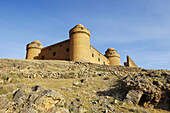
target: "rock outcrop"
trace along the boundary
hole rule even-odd
[[[37,86],[29,87],[24,84],[13,85],[11,84],[12,85],[7,85],[4,87],[8,88],[6,87],[12,88],[10,92],[6,94],[0,95],[0,100],[1,104],[0,111],[2,113],[37,113],[41,112],[46,113],[69,113],[69,111],[66,107],[65,105],[66,103],[63,97],[64,96],[60,94],[60,92],[52,90],[47,90],[40,86]]]
[[[89,113],[87,112],[94,113],[131,112],[148,113],[152,112],[161,113],[168,113],[170,109],[169,106],[170,97],[169,99],[170,91],[170,71],[166,70],[151,70],[138,68],[134,68],[119,66],[111,66],[94,64],[68,61],[28,60],[6,59],[0,59],[0,113],[38,113],[42,112],[46,113]]]
[[[166,73],[162,73],[148,72],[150,73],[141,74],[134,76],[128,76],[124,78],[123,82],[124,84],[124,88],[126,92],[127,90],[126,98],[123,100],[128,103],[132,103],[141,105],[145,107],[152,107],[159,108],[163,109],[170,110],[170,88],[169,79],[170,75]]]

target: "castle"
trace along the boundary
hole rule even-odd
[[[100,64],[107,65],[121,65],[120,56],[114,48],[108,48],[104,55],[92,46],[90,44],[90,31],[82,25],[81,24],[77,24],[76,26],[69,31],[69,39],[44,48],[43,47],[42,43],[40,41],[36,40],[28,44],[26,49],[27,51],[26,55],[26,59],[33,59],[52,60],[64,60],[82,62],[87,62]],[[132,67],[136,67],[137,69],[137,65],[133,62],[129,56],[127,56],[127,62],[124,63],[124,66]]]

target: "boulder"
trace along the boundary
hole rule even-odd
[[[124,102],[125,102],[129,103],[130,101],[134,103],[134,104],[138,104],[142,96],[143,92],[139,90],[130,90],[127,94],[125,100],[124,98]]]
[[[44,90],[40,95],[37,99],[36,97],[35,103],[38,108],[39,109],[44,112],[47,112],[52,109],[55,110],[52,108],[54,108],[59,105],[60,105],[64,106],[64,102],[65,102],[62,96],[59,92],[52,90]]]
[[[16,91],[15,92],[13,95],[13,98],[14,102],[18,104],[19,105],[20,105],[25,102],[26,98],[25,97],[24,92],[23,92],[19,89]]]

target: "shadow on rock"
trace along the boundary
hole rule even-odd
[[[117,82],[116,80],[117,84],[111,86],[111,89],[104,91],[99,91],[96,93],[100,96],[109,96],[121,101],[125,98],[127,92],[125,89],[124,91],[123,84],[122,80],[118,80]]]

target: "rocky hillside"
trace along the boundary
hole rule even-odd
[[[0,112],[3,113],[68,113],[118,113],[124,112],[125,113],[131,112],[140,113],[169,113],[170,109],[170,71],[166,70],[152,70],[131,68],[120,66],[112,66],[84,63],[63,61],[39,60],[28,60],[0,59]]]

